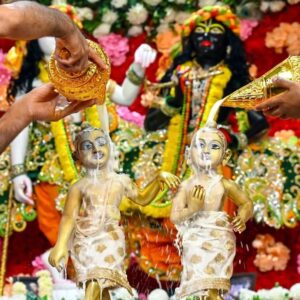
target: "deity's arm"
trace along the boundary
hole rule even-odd
[[[168,188],[172,188],[176,189],[179,184],[179,180],[176,176],[166,172],[159,172],[155,178],[143,189],[138,188],[136,184],[130,181],[125,188],[126,190],[126,196],[134,202],[139,205],[144,206],[148,205],[152,201],[153,201],[159,192],[163,187],[164,184],[166,184]]]
[[[253,204],[251,200],[244,191],[240,189],[238,185],[233,181],[232,180],[224,179],[223,181],[226,192],[228,196],[238,207],[238,212],[237,216],[238,216],[246,223],[253,215]]]
[[[75,225],[75,220],[79,213],[81,202],[81,193],[79,187],[79,183],[81,182],[78,182],[72,186],[69,191],[67,197],[62,217],[60,224],[58,238],[55,247],[63,247],[61,248],[67,247],[69,240]]]
[[[187,198],[185,186],[186,185],[182,184],[178,192],[172,202],[172,207],[170,216],[170,220],[175,224],[179,223],[191,215],[191,212],[187,204],[188,203]]]
[[[51,251],[49,257],[49,263],[59,271],[61,271],[63,267],[67,264],[68,258],[68,243],[75,226],[76,218],[78,215],[80,209],[81,199],[81,194],[80,190],[78,186],[80,182],[78,182],[72,186],[69,191],[65,205],[64,210],[60,224],[57,242],[54,247]]]
[[[156,51],[146,44],[141,44],[135,52],[134,57],[134,61],[127,72],[125,80],[123,82],[122,86],[115,84],[107,89],[111,92],[111,100],[115,103],[121,105],[130,106],[138,96],[142,83],[143,85],[146,68],[152,63],[153,63],[156,57]]]

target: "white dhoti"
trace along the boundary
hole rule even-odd
[[[236,240],[227,214],[223,212],[206,211],[202,211],[197,213],[187,220],[176,226],[178,231],[181,256],[183,268],[180,287],[176,289],[176,300],[184,299],[189,296],[200,296],[204,294],[207,289],[215,289],[227,292],[230,288],[230,280],[233,270],[233,262],[236,250]]]

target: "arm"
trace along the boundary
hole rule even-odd
[[[129,106],[132,104],[137,97],[144,79],[146,68],[155,61],[156,55],[156,51],[146,44],[142,44],[136,51],[134,57],[134,62],[131,66],[123,83],[122,86],[116,84],[112,87],[111,100],[115,103],[120,105]],[[136,76],[131,75],[133,71]],[[132,77],[137,80],[132,81]]]
[[[126,196],[134,202],[139,205],[144,206],[148,205],[150,202],[154,200],[160,190],[163,189],[164,184],[166,184],[168,188],[176,189],[180,182],[176,176],[166,172],[160,172],[156,178],[143,189],[140,189],[128,178],[129,181],[125,189]]]
[[[64,14],[57,10],[46,7],[30,1],[21,1],[10,4],[0,5],[0,38],[7,38],[17,40],[30,40],[37,39],[43,36],[51,36],[59,38],[65,37],[68,34],[73,33],[76,29],[75,24]]]
[[[240,232],[244,231],[246,227],[245,224],[253,215],[253,204],[251,200],[244,191],[242,191],[236,183],[231,180],[224,180],[223,182],[228,196],[238,207],[238,213],[236,217],[234,218],[232,223],[236,231]]]
[[[183,220],[185,219],[191,214],[189,209],[187,205],[187,199],[186,195],[185,186],[182,184],[178,192],[172,202],[172,207],[170,217],[171,222],[175,224],[179,223]]]
[[[95,100],[80,102],[73,102],[63,109],[59,110],[57,109],[57,105],[61,100],[58,94],[56,93],[52,84],[47,84],[33,90],[24,96],[18,101],[13,104],[0,120],[0,152],[1,154],[4,150],[18,134],[34,120],[49,121],[56,121],[70,114],[95,104]]]
[[[7,38],[17,40],[31,40],[46,36],[51,36],[56,37],[56,54],[63,48],[65,48],[70,52],[70,57],[64,59],[57,56],[56,58],[62,68],[68,71],[79,71],[85,68],[88,62],[88,57],[96,63],[101,68],[105,68],[105,64],[98,56],[95,50],[89,48],[86,40],[77,27],[68,16],[54,9],[46,7],[30,1],[21,1],[10,4],[0,5],[0,38]]]
[[[64,264],[67,264],[68,252],[68,245],[70,237],[74,229],[76,217],[77,217],[80,209],[81,199],[81,195],[80,190],[77,183],[71,187],[69,191],[59,229],[58,239],[55,246],[51,251],[49,258],[50,264],[60,270],[61,266],[61,260],[64,260]]]

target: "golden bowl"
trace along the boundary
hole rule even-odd
[[[98,99],[98,103],[101,104],[105,103],[106,86],[110,76],[111,69],[109,59],[107,55],[99,45],[93,41],[87,40],[90,47],[94,49],[102,60],[104,61],[107,67],[105,70],[101,69],[95,64],[89,61],[88,66],[84,71],[78,72],[68,72],[60,68],[59,67],[54,57],[52,53],[48,66],[48,70],[49,78],[59,93],[71,101],[85,101],[93,99]],[[59,54],[60,57],[65,57],[70,54],[66,50],[62,50]]]

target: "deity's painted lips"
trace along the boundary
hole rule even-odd
[[[212,46],[212,42],[207,40],[205,40],[201,42],[200,45],[204,47],[208,47]]]

